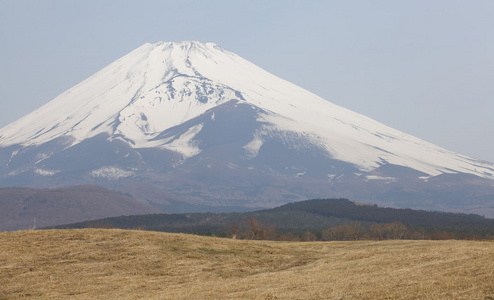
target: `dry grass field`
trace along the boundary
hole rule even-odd
[[[239,240],[139,231],[88,229],[84,230],[61,230],[0,232],[0,299],[30,298],[35,299],[295,299],[494,299],[494,243],[477,241],[381,241],[337,242],[276,242]]]

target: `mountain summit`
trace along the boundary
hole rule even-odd
[[[215,44],[190,41],[145,44],[60,95],[39,109],[0,130],[0,175],[4,185],[56,186],[74,184],[100,183],[169,210],[176,204],[216,206],[272,206],[285,202],[313,197],[344,196],[367,202],[407,207],[480,212],[489,207],[487,199],[494,194],[494,165],[452,152],[384,125],[376,121],[333,104],[297,86],[279,78]],[[454,186],[458,193],[450,201],[442,196],[447,186]],[[431,189],[424,195],[424,187]]]

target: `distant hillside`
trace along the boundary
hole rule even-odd
[[[298,202],[287,204],[272,210],[274,212],[301,211],[327,217],[336,218],[346,218],[354,221],[373,222],[382,223],[401,222],[407,225],[421,227],[449,227],[462,228],[471,226],[474,227],[490,227],[494,225],[494,219],[488,219],[476,214],[471,214],[440,212],[435,212],[422,210],[387,208],[374,205],[360,204],[344,199],[316,199],[312,200]]]
[[[0,188],[0,230],[17,230],[71,223],[117,216],[156,213],[161,211],[139,201],[135,200],[102,187],[90,185],[85,185],[65,188],[51,189],[40,189],[16,187]]]
[[[433,212],[420,210],[385,208],[372,205],[360,205],[346,199],[315,199],[287,204],[276,208],[251,212],[237,213],[222,213],[160,214],[116,217],[59,226],[56,228],[88,228],[95,227],[128,229],[137,228],[156,231],[190,233],[209,235],[228,236],[248,226],[248,220],[253,219],[263,226],[274,228],[281,234],[289,233],[300,236],[307,232],[312,232],[320,237],[322,232],[326,229],[350,223],[358,223],[362,225],[362,235],[367,232],[373,224],[389,224],[397,222],[416,232],[422,233],[422,235],[413,235],[417,238],[429,236],[435,233],[446,233],[441,237],[454,238],[494,238],[494,219],[488,219],[478,215],[468,214]]]

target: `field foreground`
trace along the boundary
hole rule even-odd
[[[50,298],[65,299],[254,299],[494,299],[494,243],[475,241],[391,241],[327,242],[274,242],[238,240],[141,231],[86,229],[6,232],[0,232],[0,299],[24,298],[43,299]]]

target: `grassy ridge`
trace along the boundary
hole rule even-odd
[[[133,299],[137,298],[156,299],[492,299],[494,295],[494,246],[493,242],[469,241],[423,241],[289,242],[250,241],[142,231],[85,229],[81,230],[52,230],[5,232],[0,233],[0,299],[30,298],[35,299]]]

